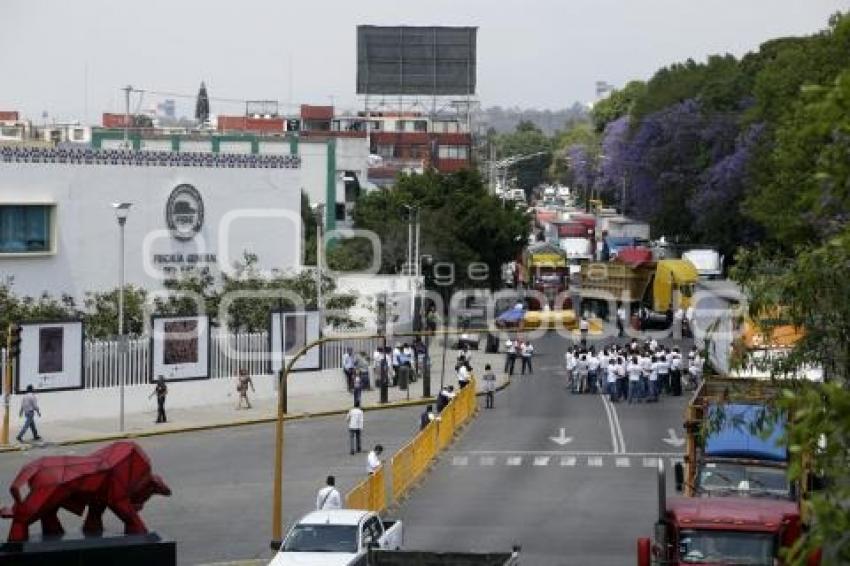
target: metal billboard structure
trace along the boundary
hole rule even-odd
[[[475,94],[476,84],[476,59],[477,27],[450,27],[378,26],[362,25],[357,27],[357,95],[454,96],[471,96]]]

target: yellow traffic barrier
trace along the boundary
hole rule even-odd
[[[414,475],[417,479],[426,471],[432,460],[436,457],[437,451],[437,432],[438,424],[435,420],[428,424],[418,435],[415,440],[416,446],[414,453],[413,471]]]
[[[393,456],[391,461],[392,481],[392,495],[394,500],[399,499],[405,492],[409,486],[416,478],[414,467],[416,443],[419,436],[418,435],[413,440],[403,447]]]
[[[385,478],[384,466],[381,466],[375,473],[370,475],[359,483],[346,494],[345,503],[346,508],[353,509],[362,509],[381,513],[386,507]]]
[[[438,450],[442,451],[444,449],[450,444],[453,438],[455,429],[455,409],[457,405],[453,400],[440,412],[439,417],[440,419],[438,429]]]

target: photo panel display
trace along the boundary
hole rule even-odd
[[[154,317],[152,321],[151,376],[154,381],[162,375],[166,381],[175,381],[199,379],[208,379],[210,375],[210,335],[209,316],[167,317]]]
[[[83,347],[84,331],[82,321],[47,321],[21,323],[21,353],[17,363],[16,392],[20,394],[26,391],[27,386],[32,385],[36,391],[44,392],[83,388],[84,382],[83,359]]]
[[[287,363],[301,348],[320,338],[318,311],[288,312],[275,311],[271,313],[269,337],[270,338],[271,368],[273,373],[277,374],[281,368],[281,350],[283,350]],[[296,362],[292,369],[293,371],[321,369],[321,363],[320,346],[311,349]]]

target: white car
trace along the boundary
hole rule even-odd
[[[386,550],[399,550],[403,543],[403,527],[401,521],[383,521],[376,513],[363,510],[342,509],[316,511],[309,513],[300,519],[288,532],[278,552],[268,566],[349,566],[359,563],[371,548]]]

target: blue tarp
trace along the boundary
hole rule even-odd
[[[784,462],[788,460],[788,450],[778,442],[784,433],[785,425],[784,416],[765,424],[761,424],[765,419],[766,408],[760,405],[732,404],[723,405],[710,405],[709,410],[710,425],[720,424],[720,430],[711,432],[706,440],[704,452],[705,457],[754,459]],[[762,431],[772,431],[767,439],[763,439]]]
[[[525,313],[524,309],[520,308],[512,308],[506,311],[505,311],[498,316],[496,320],[496,324],[517,324],[522,321]]]
[[[606,238],[605,242],[608,246],[610,250],[614,251],[624,247],[631,247],[636,245],[637,239],[634,237],[618,237],[612,236]]]

